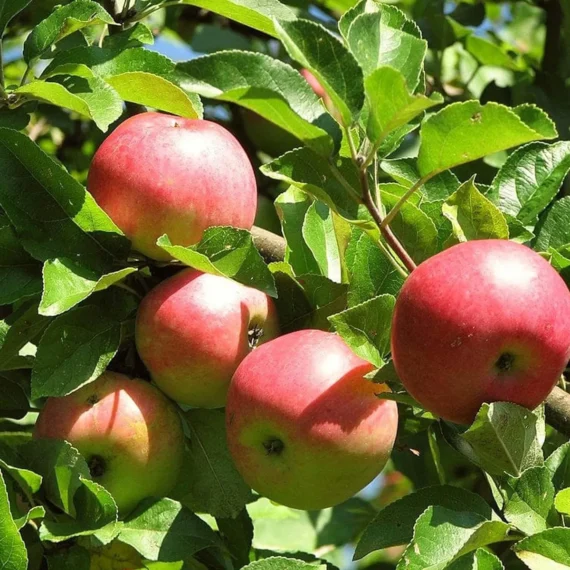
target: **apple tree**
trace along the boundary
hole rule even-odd
[[[100,0],[0,0],[0,568],[7,570],[311,570],[502,570],[570,568],[570,399],[565,380],[570,352],[570,204],[567,177],[570,166],[570,8],[566,1],[408,0]]]

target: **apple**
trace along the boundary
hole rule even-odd
[[[69,441],[84,457],[90,470],[93,480],[104,487],[113,495],[121,515],[126,515],[144,498],[153,496],[162,497],[174,487],[181,467],[185,443],[181,424],[175,406],[151,384],[139,379],[131,379],[121,374],[107,371],[95,381],[64,397],[48,399],[38,418],[33,434],[36,439],[60,439]]]
[[[471,423],[481,405],[486,402],[507,401],[533,409],[545,399],[558,380],[570,357],[570,296],[567,286],[554,269],[539,255],[523,245],[504,240],[480,240],[458,244],[426,260],[407,279],[398,297],[393,318],[391,346],[395,368],[406,389],[426,409],[447,420],[463,424]]]
[[[233,374],[240,363],[255,346],[277,336],[279,332],[277,313],[272,300],[264,293],[236,282],[228,278],[200,272],[194,269],[187,269],[164,281],[150,292],[141,302],[137,315],[135,334],[137,349],[157,386],[175,401],[192,407],[216,408],[225,406],[228,387]]]
[[[230,386],[226,410],[226,421],[228,445],[235,464],[245,481],[256,491],[274,501],[289,507],[308,510],[330,507],[347,500],[373,480],[381,471],[389,458],[397,432],[398,416],[396,402],[378,398],[377,394],[388,389],[363,377],[374,367],[353,353],[339,336],[319,330],[301,330],[280,337],[265,344],[246,357],[235,373]]]
[[[99,205],[132,242],[134,249],[158,261],[170,260],[170,256],[155,244],[162,234],[168,234],[173,244],[188,246],[198,242],[207,227],[225,225],[248,229],[252,227],[256,210],[257,190],[254,172],[246,153],[231,133],[218,124],[206,120],[188,119],[159,113],[149,112],[136,115],[122,123],[103,143],[96,152],[89,171],[87,187]]]

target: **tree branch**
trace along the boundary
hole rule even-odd
[[[555,387],[545,401],[546,416],[546,420],[548,424],[561,433],[570,437],[570,394],[558,387]],[[286,244],[284,238],[258,227],[254,227],[251,232],[256,247],[267,262],[278,262],[284,260],[285,250]]]

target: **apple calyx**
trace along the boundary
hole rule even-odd
[[[285,446],[284,442],[280,438],[272,437],[263,442],[263,446],[265,449],[267,455],[281,455],[283,451]]]
[[[97,404],[98,403],[100,399],[98,395],[96,394],[94,394],[90,396],[89,397],[86,401],[86,402],[89,406],[93,406]]]
[[[248,344],[251,351],[258,345],[260,340],[264,333],[263,328],[257,324],[254,324],[248,331]]]
[[[514,365],[516,358],[514,354],[507,352],[505,352],[500,355],[495,364],[495,368],[496,368],[499,374],[506,374],[510,372],[514,367]]]
[[[87,465],[89,469],[91,476],[95,479],[101,477],[105,474],[107,468],[105,459],[98,455],[92,455],[87,461]]]

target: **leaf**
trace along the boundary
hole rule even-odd
[[[552,480],[556,490],[560,490],[570,486],[570,442],[566,442],[552,452],[545,462],[546,467],[550,470]]]
[[[537,417],[530,411],[514,404],[503,402],[489,404],[483,404],[470,428],[460,436],[470,447],[475,454],[478,465],[490,474],[495,475],[501,475],[505,473],[515,477],[520,476],[526,469],[543,463],[542,451],[537,436]]]
[[[245,566],[249,563],[254,531],[252,521],[245,508],[234,518],[216,518],[216,522],[220,533],[235,562],[235,565],[239,568]]]
[[[8,378],[4,377],[0,377],[0,417],[7,418],[21,419],[27,414],[30,406],[28,399],[24,390],[17,382],[13,382]]]
[[[104,290],[121,281],[127,276],[137,271],[136,267],[127,267],[102,276],[66,258],[45,261],[43,271],[43,293],[38,312],[42,315],[49,316],[56,316],[69,310],[95,292]]]
[[[536,228],[537,237],[533,247],[538,251],[548,251],[549,248],[556,249],[561,247],[570,243],[570,196],[565,196],[554,203],[541,218]]]
[[[91,566],[92,558],[91,552],[81,546],[73,545],[70,548],[54,550],[47,553],[45,557],[47,561],[49,570],[97,570]]]
[[[428,507],[433,506],[447,510],[451,509],[458,512],[467,511],[472,515],[478,516],[482,520],[500,520],[488,503],[478,495],[460,488],[446,485],[423,488],[392,503],[382,509],[365,530],[357,546],[354,559],[357,560],[376,550],[407,543],[412,539],[416,520]]]
[[[208,273],[228,277],[248,286],[257,288],[274,297],[276,293],[273,277],[253,243],[251,235],[247,230],[221,226],[206,229],[201,240],[198,244],[188,247],[173,245],[165,234],[156,242],[159,246],[182,263]]]
[[[90,305],[76,308],[54,319],[47,328],[39,343],[36,358],[32,372],[32,399],[49,396],[56,397],[63,397],[100,376],[117,352],[121,339],[121,322],[103,313],[98,305]]]
[[[390,342],[391,321],[396,299],[391,295],[384,294],[373,298],[359,305],[354,306],[338,314],[331,316],[329,320],[336,331],[356,354],[378,367],[382,366],[385,362],[384,357],[389,350]]]
[[[293,185],[326,204],[346,220],[366,228],[370,228],[374,225],[364,217],[364,206],[359,206],[360,195],[354,188],[360,188],[357,170],[350,159],[341,157],[337,159],[334,165],[307,147],[293,150],[262,166],[261,171],[267,176]]]
[[[319,24],[306,20],[276,21],[276,29],[289,55],[303,67],[309,70],[316,77],[332,100],[334,106],[339,112],[344,126],[348,127],[356,120],[364,103],[364,92],[362,71],[353,56],[336,37]]]
[[[180,479],[171,496],[193,511],[206,512],[217,517],[236,517],[251,497],[251,491],[236,470],[227,447],[225,435],[225,419],[223,411],[215,410],[193,410],[185,413],[190,437],[182,471],[184,475]]]
[[[554,504],[555,507],[558,512],[565,515],[570,515],[570,488],[566,488],[557,493],[555,497]]]
[[[482,548],[480,548],[461,557],[447,567],[449,570],[505,570],[501,560],[491,552]]]
[[[512,547],[518,557],[532,570],[562,570],[570,567],[570,528],[552,528],[522,539]]]
[[[14,227],[25,249],[34,257],[42,261],[59,257],[69,257],[82,264],[95,270],[104,269],[127,255],[129,246],[128,242],[104,211],[100,209],[90,194],[61,167],[50,158],[24,134],[0,127],[0,170],[4,173],[0,190],[0,204]],[[26,192],[20,191],[25,186]]]
[[[125,520],[118,537],[120,541],[130,545],[134,548],[146,559],[168,562],[175,562],[192,556],[197,552],[206,548],[219,545],[219,540],[207,524],[188,509],[172,499],[165,498],[161,499],[144,499],[130,516]]]
[[[12,518],[5,484],[2,473],[0,471],[0,565],[3,570],[25,570],[28,566],[28,559],[25,544]]]
[[[370,114],[367,126],[367,135],[375,146],[383,142],[389,133],[406,124],[426,110],[443,102],[443,98],[439,93],[435,93],[428,97],[420,94],[416,95],[411,95],[406,84],[406,78],[398,71],[390,67],[381,67],[371,73],[365,80],[365,91],[370,110]]]
[[[27,64],[39,57],[55,43],[67,36],[87,26],[102,24],[114,24],[113,18],[99,4],[91,0],[76,0],[68,4],[57,8],[45,19],[34,28],[24,43],[24,58]]]
[[[40,539],[56,543],[63,542],[74,537],[91,535],[106,525],[117,521],[117,507],[112,496],[100,485],[90,480],[80,476],[80,486],[75,493],[74,502],[77,514],[76,519],[64,520],[54,520],[48,519],[44,520],[39,530]]]
[[[28,524],[30,520],[43,519],[46,514],[45,508],[40,505],[36,505],[26,512],[23,516],[19,518],[14,520],[16,527],[20,530],[26,525]]]
[[[26,459],[20,451],[20,444],[15,445],[8,439],[4,437],[0,440],[0,468],[16,482],[28,498],[38,492],[42,483],[42,477],[37,473],[27,468],[28,467]]]
[[[535,222],[540,212],[546,208],[556,195],[570,168],[570,143],[563,141],[549,145],[539,142],[530,144],[517,150],[510,155],[495,177],[487,196],[496,203],[502,212],[517,218],[524,224],[530,224]]]
[[[405,551],[397,566],[398,570],[406,569],[413,570],[442,570],[447,567],[449,563],[466,553],[486,545],[507,540],[510,526],[501,521],[490,521],[475,513],[453,511],[440,506],[430,506],[417,520],[414,530],[414,538]]]
[[[187,4],[205,9],[221,15],[225,17],[272,36],[276,36],[273,19],[286,20],[291,20],[295,19],[295,13],[287,6],[276,0],[182,0],[182,3]]]
[[[405,281],[385,255],[367,234],[361,232],[353,234],[353,240],[349,247],[352,251],[352,261],[349,265],[349,272],[351,276],[348,295],[349,307],[355,306],[379,295],[388,294],[396,296]]]
[[[77,490],[82,484],[81,479],[91,479],[86,462],[76,449],[67,442],[63,441],[45,439],[47,440],[34,440],[19,448],[30,469],[42,476],[43,480],[42,487],[48,499],[66,513],[72,516],[76,514],[73,498]]]
[[[177,65],[177,72],[181,73],[180,83],[183,88],[206,97],[237,104],[253,111],[287,131],[319,154],[326,156],[331,154],[334,146],[340,142],[341,134],[337,124],[325,110],[322,104],[303,77],[288,64],[259,53],[233,51],[220,52]]]
[[[244,570],[326,570],[327,566],[326,564],[316,564],[307,562],[293,558],[289,558],[280,556],[276,556],[256,561],[244,567]]]
[[[421,141],[418,158],[419,171],[422,176],[431,175],[477,159],[493,153],[536,140],[555,138],[557,134],[552,122],[543,111],[530,105],[522,105],[511,109],[493,102],[482,105],[477,100],[448,105],[425,121],[422,125],[420,133]]]
[[[102,47],[112,50],[120,50],[132,47],[138,47],[142,44],[154,44],[154,36],[151,29],[145,24],[141,22],[137,22],[132,26],[107,36],[104,38]]]
[[[107,131],[110,124],[114,122],[123,114],[123,103],[120,95],[104,81],[97,77],[86,78],[71,75],[63,76],[58,76],[58,82],[50,81],[34,81],[17,88],[14,93],[25,96],[26,98],[40,101],[69,109],[93,120],[102,131]]]
[[[502,67],[516,71],[521,69],[521,65],[514,60],[497,45],[482,37],[472,34],[467,37],[466,44],[467,51],[473,55],[482,65],[489,66]]]
[[[0,0],[0,39],[1,39],[7,26],[13,18],[30,4],[32,0]]]
[[[287,190],[279,195],[275,201],[275,207],[278,213],[286,243],[286,251],[284,261],[292,267],[295,274],[299,275],[312,273],[317,275],[320,270],[319,266],[311,250],[304,240],[302,232],[305,216],[313,201],[311,197],[294,186],[290,186]]]
[[[384,12],[365,12],[356,17],[351,23],[346,35],[346,39],[350,50],[362,68],[365,79],[382,66],[389,66],[403,75],[403,83],[412,93],[416,88],[419,82],[427,49],[427,41],[414,36],[406,31],[390,25],[386,20]]]
[[[302,235],[307,246],[310,250],[319,267],[319,273],[333,281],[337,282],[341,282],[342,278],[342,259],[335,229],[333,215],[329,207],[322,202],[316,201],[307,210],[302,228]]]
[[[456,242],[461,242],[479,239],[508,239],[509,233],[507,221],[497,207],[488,199],[480,193],[472,179],[460,186],[460,188],[445,201],[442,207],[443,215],[450,220],[453,227],[453,234]]]
[[[203,114],[202,104],[198,98],[187,93],[173,82],[158,75],[137,71],[120,74],[107,78],[107,83],[116,90],[120,97],[126,101],[153,108],[187,118],[201,119]]]

